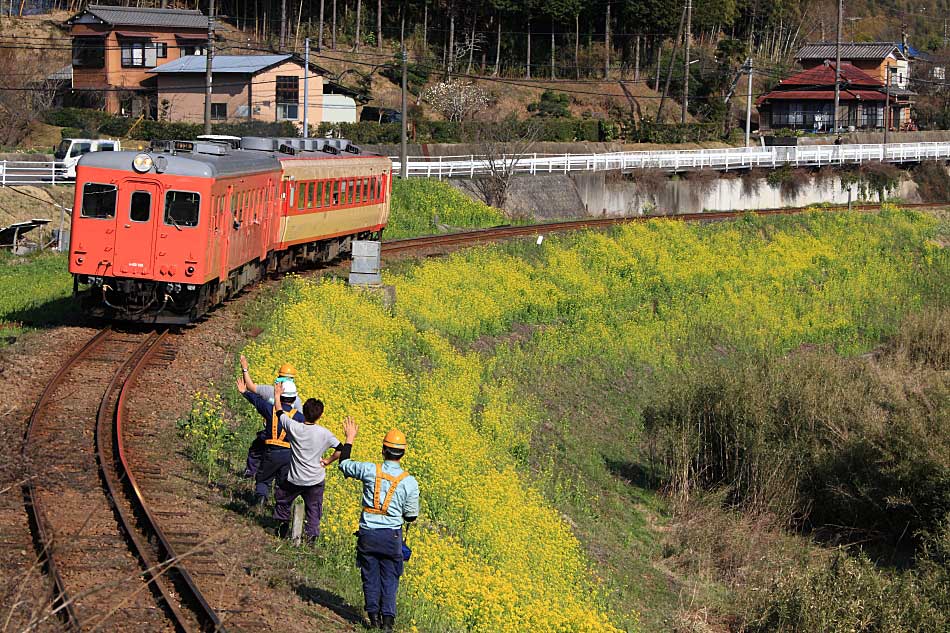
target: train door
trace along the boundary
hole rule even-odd
[[[154,251],[156,234],[157,220],[161,210],[162,200],[160,187],[155,182],[128,180],[119,188],[118,208],[116,214],[116,229],[114,269],[121,276],[141,276],[151,274],[155,255]]]
[[[233,193],[233,186],[229,185],[227,191],[225,202],[219,220],[219,225],[221,228],[222,234],[220,238],[219,280],[223,283],[228,278],[229,268],[229,255],[230,237],[235,219],[231,214]]]

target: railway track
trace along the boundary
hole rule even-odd
[[[43,391],[30,417],[23,451],[32,462],[35,476],[24,484],[24,494],[39,554],[54,587],[50,614],[61,618],[69,630],[176,631],[224,630],[219,618],[205,600],[182,562],[202,548],[199,543],[188,551],[177,551],[160,527],[143,496],[127,458],[123,438],[128,396],[136,379],[148,365],[170,361],[173,355],[166,332],[119,332],[106,327],[69,358]]]
[[[508,225],[455,233],[387,241],[382,244],[382,253],[389,256],[424,250],[428,248],[441,248],[489,242],[516,237],[542,235],[552,233],[604,228],[635,222],[643,222],[656,219],[664,219],[691,222],[707,222],[734,219],[750,213],[763,216],[798,214],[817,207],[805,208],[780,208],[734,211],[716,211],[658,216],[608,217],[592,218],[525,225]],[[902,208],[915,209],[938,208],[946,207],[948,203],[918,203],[916,204],[902,204]],[[852,205],[850,210],[863,211],[872,211],[880,209],[880,205]],[[816,208],[823,211],[844,211],[849,209],[847,205]]]

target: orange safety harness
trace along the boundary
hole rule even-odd
[[[275,404],[273,411],[270,436],[263,442],[267,445],[286,448],[290,448],[290,443],[286,439],[286,430],[281,427],[279,435],[278,431],[279,415],[286,413],[291,419],[298,413],[293,407],[290,411],[286,412],[281,409]]]
[[[398,484],[410,474],[406,470],[396,477],[383,472],[381,464],[376,464],[376,479],[374,485],[374,507],[363,507],[364,512],[371,514],[384,515],[388,515],[388,509]],[[380,502],[381,484],[382,479],[391,482],[391,484],[382,503]]]

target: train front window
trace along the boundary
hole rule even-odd
[[[115,217],[117,190],[116,185],[93,183],[86,183],[83,187],[83,197],[82,202],[81,217],[86,218],[107,219]]]
[[[193,227],[198,226],[200,201],[200,195],[192,192],[168,191],[166,194],[164,220],[164,224],[177,227]]]
[[[140,191],[136,191],[131,194],[129,214],[130,220],[134,222],[147,222],[150,216],[151,200],[151,193]]]

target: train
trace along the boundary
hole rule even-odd
[[[69,251],[69,269],[74,281],[73,291],[84,313],[113,320],[161,324],[185,324],[201,318],[211,309],[271,273],[287,271],[308,263],[328,262],[350,251],[353,240],[380,239],[389,217],[393,166],[387,157],[369,154],[345,139],[203,137],[195,141],[154,141],[147,152],[97,152],[86,155],[78,162]]]

